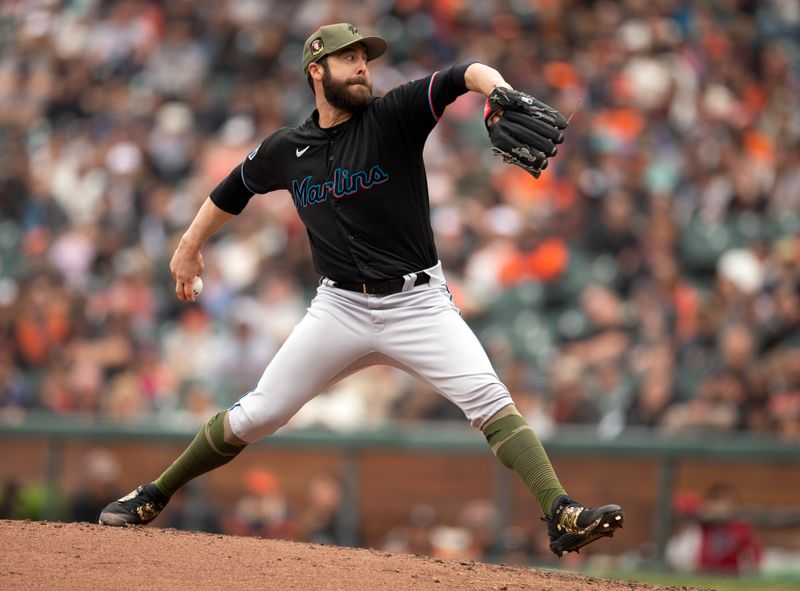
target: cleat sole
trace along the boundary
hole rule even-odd
[[[622,528],[624,521],[624,514],[621,508],[617,507],[603,516],[598,524],[593,531],[582,534],[564,534],[551,542],[550,548],[557,556],[562,557],[564,553],[573,552],[577,552],[583,547],[601,538],[607,537],[612,538],[616,529]]]

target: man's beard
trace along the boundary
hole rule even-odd
[[[372,88],[365,77],[354,77],[342,82],[333,80],[328,67],[323,68],[323,75],[322,82],[324,95],[329,104],[338,109],[351,113],[356,113],[365,109],[369,104],[372,98]],[[363,88],[367,88],[368,92],[363,92],[363,89],[358,89],[358,84],[363,84]],[[350,87],[354,87],[357,92],[353,92]]]

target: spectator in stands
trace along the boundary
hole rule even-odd
[[[687,491],[680,491],[672,501],[673,525],[673,530],[666,544],[665,555],[666,562],[670,569],[680,572],[694,572],[698,569],[700,548],[702,541],[702,532],[698,522],[698,514],[701,502],[699,496]]]
[[[740,419],[738,402],[740,402],[743,391],[742,384],[734,374],[720,372],[707,376],[701,383],[695,398],[686,402],[675,404],[666,409],[659,421],[660,426],[667,432],[672,434],[689,432],[703,433],[733,431],[739,425]]]
[[[14,479],[7,479],[3,481],[0,491],[0,519],[21,519],[21,513],[20,484]]]
[[[660,372],[652,371],[642,377],[642,381],[627,414],[627,424],[632,426],[659,427],[663,422],[674,400],[674,395],[671,376]]]
[[[98,511],[102,510],[104,504],[103,499],[118,497],[121,493],[118,480],[121,473],[121,467],[118,459],[114,453],[104,448],[94,448],[85,453],[81,461],[81,477],[78,488],[74,490],[68,504],[67,521],[74,521],[96,523]]]
[[[256,536],[275,539],[292,539],[296,532],[296,525],[290,515],[287,501],[281,490],[280,482],[275,474],[266,470],[253,468],[246,471],[243,476],[244,494],[236,503],[233,513],[223,519],[224,532],[231,535],[246,536]]]
[[[24,409],[33,405],[31,386],[20,368],[15,364],[13,345],[8,341],[0,340],[0,416],[10,416],[24,413]]]
[[[433,547],[431,536],[438,523],[438,516],[434,507],[426,503],[420,503],[412,507],[409,512],[407,522],[392,529],[386,535],[382,548],[387,551],[426,555],[432,555]]]
[[[459,525],[469,533],[470,545],[469,555],[475,560],[493,562],[502,559],[504,549],[501,544],[498,512],[494,504],[486,499],[477,499],[468,502],[461,508],[459,518]]]
[[[666,555],[669,566],[675,570],[687,572],[721,573],[739,575],[746,575],[758,570],[762,556],[762,548],[753,526],[747,519],[743,518],[737,492],[731,485],[722,482],[713,484],[702,499],[690,492],[681,492],[672,504],[677,526],[667,545]]]
[[[614,283],[624,295],[627,295],[636,276],[641,272],[644,262],[643,254],[640,250],[640,239],[637,231],[640,220],[634,205],[634,198],[629,192],[616,188],[601,199],[595,199],[590,202],[590,216],[587,220],[588,235],[586,245],[592,252],[601,253],[613,258],[619,275]]]
[[[298,515],[298,523],[299,539],[309,542],[327,544],[343,544],[344,542],[340,535],[339,521],[341,517],[341,508],[343,493],[339,479],[330,473],[323,472],[312,476],[307,486],[305,504]]]
[[[730,484],[718,483],[710,487],[706,494],[698,514],[701,533],[701,540],[697,570],[704,572],[721,572],[741,575],[757,571],[761,562],[762,548],[752,524],[741,516],[740,504],[736,490]]]
[[[73,322],[69,306],[70,300],[59,285],[57,278],[43,274],[34,277],[23,287],[19,295],[13,330],[17,353],[20,362],[29,369],[42,369],[54,355],[58,355],[69,340]]]
[[[168,526],[181,530],[192,531],[199,531],[211,533],[222,533],[222,527],[219,511],[209,498],[203,483],[195,481],[176,494],[173,500],[178,502],[170,505]]]
[[[596,410],[589,399],[586,391],[585,366],[577,356],[565,356],[558,359],[551,370],[549,384],[552,395],[553,416],[556,423],[565,424],[580,424],[593,423],[599,418]]]

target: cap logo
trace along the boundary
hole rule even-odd
[[[318,37],[311,42],[310,47],[311,53],[315,56],[321,53],[324,49],[324,44],[322,38]]]
[[[358,30],[354,25],[350,24],[348,24],[347,27],[351,34],[355,36],[359,35],[359,31]]]

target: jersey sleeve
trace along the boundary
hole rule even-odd
[[[280,171],[282,167],[278,161],[276,147],[280,140],[280,130],[267,138],[254,150],[221,182],[213,189],[210,195],[211,200],[222,210],[237,215],[244,209],[251,197],[255,194],[263,194],[283,187]]]
[[[381,106],[387,117],[395,117],[401,129],[416,139],[425,139],[443,115],[446,107],[468,91],[464,77],[466,69],[476,61],[467,61],[442,69],[426,77],[406,83],[388,92],[381,100]]]
[[[255,193],[261,194],[282,188],[282,172],[284,168],[280,162],[279,149],[286,128],[281,128],[265,139],[258,148],[248,154],[247,158],[241,163],[241,174],[244,184]]]

